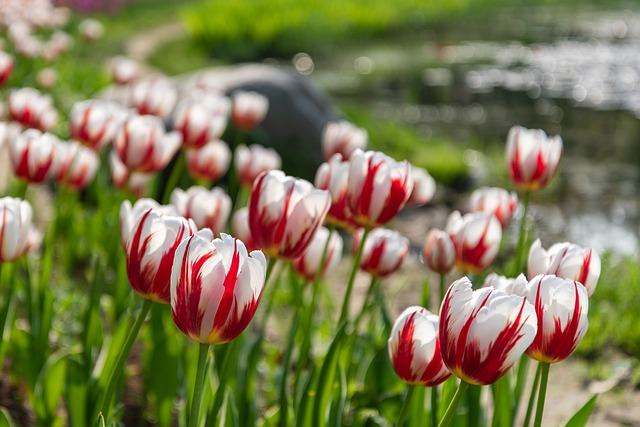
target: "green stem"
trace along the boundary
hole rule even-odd
[[[125,362],[136,339],[140,329],[152,305],[152,301],[144,298],[142,306],[134,323],[119,354],[109,378],[108,384],[100,407],[100,411],[107,420],[108,418],[110,406],[113,394]]]
[[[162,198],[161,200],[163,204],[169,203],[171,193],[177,185],[179,181],[183,174],[185,166],[185,158],[184,151],[180,150],[177,158],[174,164],[169,177],[165,184],[162,194]]]
[[[200,414],[200,410],[203,394],[208,352],[210,344],[204,343],[199,343],[199,350],[196,379],[191,405],[191,408],[188,427],[197,427]]]
[[[524,424],[523,422],[523,427],[529,427],[531,419],[533,413],[533,409],[535,401],[536,394],[538,393],[542,367],[540,363],[538,363],[534,380],[532,387],[528,404]]]
[[[540,427],[542,424],[542,420],[546,395],[550,365],[549,363],[540,362],[541,370],[541,374],[540,387],[538,399],[537,404],[536,415],[534,423],[534,427]]]
[[[354,332],[358,330],[360,322],[369,311],[373,304],[373,299],[375,298],[376,292],[377,283],[379,282],[379,278],[375,276],[371,276],[371,279],[369,287],[364,299],[362,308],[360,312],[356,318],[354,322]]]
[[[267,286],[272,273],[277,262],[277,258],[273,257],[269,259],[265,278],[265,287]]]
[[[523,391],[526,383],[527,376],[530,359],[526,354],[521,356],[518,366],[515,387],[513,391],[514,399],[513,420],[515,420],[522,398]]]
[[[463,396],[469,385],[470,384],[461,380],[460,384],[453,398],[448,406],[446,411],[442,419],[438,425],[438,427],[448,427],[451,423],[457,411],[458,406]]]
[[[437,426],[438,422],[439,399],[438,386],[430,387],[431,399],[431,406],[430,410],[431,420],[431,426]]]
[[[530,191],[524,191],[522,202],[523,206],[523,212],[520,224],[519,231],[518,243],[516,251],[516,261],[513,272],[512,277],[516,277],[523,269],[524,259],[524,247],[526,240],[527,229],[526,228],[528,207],[529,205]]]
[[[379,278],[376,282],[374,290],[377,304],[379,306],[384,328],[384,336],[388,336],[391,334],[392,326],[393,326],[387,305],[387,301],[384,295],[383,290],[378,284]]]
[[[5,339],[9,340],[10,333],[13,320],[14,308],[13,310],[14,302],[13,297],[16,286],[13,282],[14,272],[14,264],[9,262],[0,263],[0,290],[6,289],[7,294],[5,296],[0,319],[0,361],[3,361]]]
[[[440,275],[439,273],[439,299],[437,305],[439,310],[440,305],[442,302],[447,289],[446,290],[445,283],[445,275],[441,273]]]
[[[398,427],[402,426],[405,419],[408,413],[412,396],[415,389],[415,385],[409,385],[408,387],[406,396],[399,416],[396,425]]]
[[[339,320],[338,325],[341,325],[348,320],[348,313],[351,294],[352,293],[356,275],[358,271],[360,262],[362,255],[366,239],[368,235],[370,230],[370,226],[365,226],[364,230],[358,250],[356,255],[351,273],[349,279]]]

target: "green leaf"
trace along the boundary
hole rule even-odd
[[[296,415],[296,426],[301,427],[306,427],[311,425],[311,420],[313,404],[316,398],[316,391],[319,378],[320,368],[314,363],[310,370],[311,371],[304,388],[298,406],[298,411]]]
[[[88,383],[85,366],[76,359],[69,357],[67,361],[66,392],[65,400],[68,416],[69,425],[73,427],[80,427],[90,424],[87,417]]]
[[[329,425],[333,427],[341,427],[344,411],[345,404],[347,399],[348,391],[348,387],[345,370],[341,363],[338,363],[338,375],[335,380],[334,384],[333,397],[330,412],[330,418]]]
[[[592,411],[595,405],[598,394],[594,394],[586,403],[583,407],[578,410],[567,422],[564,427],[585,427],[590,417]]]
[[[5,408],[0,408],[0,427],[14,427],[15,425],[11,417]]]
[[[442,390],[440,398],[440,402],[438,414],[438,419],[441,421],[457,389],[457,378],[454,376],[450,376],[442,385]]]
[[[345,329],[346,323],[344,323],[337,333],[332,343],[329,348],[321,369],[318,382],[316,399],[314,403],[312,425],[317,426],[324,427],[326,424],[327,409],[330,402],[331,396],[340,350],[342,346],[342,342],[345,336]]]
[[[54,353],[47,360],[38,379],[34,392],[35,398],[40,404],[34,405],[38,417],[49,420],[53,419],[63,395],[66,375],[66,362],[65,360],[66,354]]]

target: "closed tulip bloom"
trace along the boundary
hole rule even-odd
[[[140,115],[151,115],[163,118],[167,117],[171,112],[176,104],[178,96],[177,90],[173,84],[167,79],[162,77],[156,77],[135,83],[131,89],[129,104],[132,108],[136,109]]]
[[[563,145],[561,136],[548,137],[544,131],[537,129],[530,130],[520,126],[515,126],[510,129],[507,139],[506,156],[509,173],[513,183],[523,191],[536,191],[544,189],[555,174],[561,157]]]
[[[225,191],[218,187],[208,190],[207,188],[199,186],[192,186],[186,191],[179,188],[174,189],[171,195],[170,200],[171,204],[175,206],[179,214],[184,217],[193,219],[198,229],[210,228],[216,235],[225,230],[232,206],[232,202],[229,196]]]
[[[171,303],[173,320],[180,331],[195,342],[211,344],[222,344],[235,339],[248,325],[252,319],[260,301],[266,277],[266,259],[263,253],[259,251],[248,253],[242,241],[223,233],[220,238],[212,240],[210,235],[204,230],[182,243],[176,252],[171,277]]]
[[[366,130],[358,127],[347,121],[342,120],[340,121],[330,121],[325,125],[322,136],[322,149],[324,158],[328,160],[336,154],[340,154],[343,160],[348,160],[353,152],[357,149],[365,150],[368,143],[368,134]]]
[[[93,181],[99,166],[99,158],[96,152],[86,147],[75,141],[68,142],[59,142],[56,146],[56,152],[52,169],[56,181],[74,190],[80,190],[86,187]]]
[[[455,263],[455,251],[453,242],[447,232],[435,228],[430,230],[427,235],[425,245],[422,252],[424,261],[425,263],[431,270],[440,274],[445,274],[452,270]]]
[[[535,309],[524,297],[508,294],[490,287],[473,291],[471,282],[464,276],[449,287],[441,306],[439,332],[443,360],[450,371],[459,378],[470,384],[483,385],[492,384],[506,373],[527,349],[534,340],[538,329]]]
[[[217,101],[211,95],[207,97],[189,98],[179,101],[174,115],[173,128],[181,133],[182,137],[182,145],[186,148],[201,148],[210,141],[214,140],[218,140],[226,128],[228,119],[226,114],[219,114],[217,111]]]
[[[32,209],[30,204],[26,201],[16,198],[4,197],[0,199],[0,263],[11,262],[24,255],[28,251],[29,234],[32,227]]]
[[[187,171],[191,177],[197,180],[202,180],[208,182],[214,182],[219,180],[228,170],[231,160],[231,151],[225,142],[219,140],[210,141],[200,148],[186,151],[186,159]]]
[[[145,197],[149,184],[154,174],[148,173],[130,172],[125,165],[124,165],[115,151],[111,151],[109,157],[109,161],[113,186],[117,188],[122,189],[127,189],[132,193],[138,197]]]
[[[140,64],[129,58],[122,56],[117,56],[112,59],[111,64],[111,75],[114,81],[118,85],[125,85],[130,83],[138,78],[140,74]]]
[[[404,261],[409,251],[410,242],[407,238],[396,231],[383,228],[376,228],[370,232],[365,242],[360,263],[360,268],[372,275],[378,277],[384,277],[393,273],[399,269]],[[352,249],[352,253],[356,254],[361,242],[364,229],[360,229],[353,234]]]
[[[0,87],[7,81],[10,76],[13,69],[14,63],[13,56],[1,50],[0,51]]]
[[[41,94],[40,92],[32,88],[26,87],[19,89],[13,90],[9,93],[8,100],[8,111],[9,119],[19,123],[25,127],[38,129],[45,132],[51,130],[56,124],[58,120],[58,114],[53,106],[51,96]]]
[[[461,216],[458,211],[454,211],[450,216],[447,222],[446,229],[453,242],[456,255],[456,266],[463,271],[473,273],[478,273],[487,269],[494,261],[498,253],[502,235],[502,230],[499,220],[491,213],[471,213]]]
[[[240,130],[249,131],[253,129],[261,123],[265,118],[268,112],[269,105],[269,101],[267,97],[257,92],[251,91],[236,91],[232,97],[232,102],[231,119],[234,125]]]
[[[16,138],[22,131],[21,127],[18,123],[12,122],[0,122],[0,151]]]
[[[127,199],[121,204],[119,212],[119,217],[121,236],[121,242],[126,251],[127,243],[132,235],[134,226],[142,215],[149,210],[153,210],[161,214],[168,216],[179,216],[176,207],[172,205],[161,205],[155,200],[147,198],[140,198],[133,205]]]
[[[248,146],[240,145],[236,148],[234,158],[234,164],[239,180],[241,184],[248,187],[252,186],[258,175],[265,171],[278,170],[281,166],[282,160],[279,154],[271,148],[266,148],[257,144],[253,144]]]
[[[394,217],[403,208],[413,189],[413,181],[410,164],[406,161],[398,162],[392,159],[383,153],[371,151],[364,152],[358,149],[352,153],[350,160],[348,195],[348,202],[355,222],[362,226],[378,227],[385,224]]]
[[[180,135],[176,132],[165,133],[162,121],[154,116],[140,116],[134,115],[126,119],[119,128],[115,136],[114,147],[124,165],[131,171],[147,173],[159,171],[165,167],[180,147]]]
[[[507,227],[518,205],[518,196],[513,192],[509,192],[504,189],[496,187],[483,187],[473,191],[470,197],[470,206],[472,211],[479,212],[492,213],[500,222],[503,230]]]
[[[125,247],[128,279],[131,286],[142,297],[159,303],[168,304],[171,299],[170,283],[171,277],[171,270],[174,260],[174,256],[181,242],[194,234],[198,230],[192,221],[179,216],[170,216],[149,208],[137,218]]]
[[[232,216],[231,223],[231,234],[243,242],[244,242],[248,251],[256,250],[261,248],[254,242],[249,223],[249,211],[248,207],[242,207],[235,212]]]
[[[601,271],[601,260],[597,251],[591,248],[583,248],[576,244],[567,242],[557,243],[553,245],[546,251],[542,246],[539,238],[535,240],[530,249],[528,261],[528,277],[532,278],[540,274],[552,274],[562,278],[578,281],[584,285],[587,289],[589,296],[594,294]]]
[[[571,355],[587,332],[589,297],[586,289],[581,283],[568,279],[563,279],[553,275],[538,275],[527,284],[527,299],[535,307],[538,323],[538,330],[533,342],[526,351],[527,355],[536,360],[547,363],[555,363],[563,360]]]
[[[32,183],[42,183],[47,177],[53,164],[57,144],[61,141],[52,134],[47,133],[43,133],[35,129],[28,129],[12,140],[9,144],[9,151],[11,163],[16,176]]]
[[[451,374],[444,364],[441,353],[439,334],[439,321],[438,317],[422,307],[414,306],[404,310],[394,324],[388,343],[389,355],[393,369],[402,380],[410,384],[431,387],[437,386],[446,380]]]
[[[102,37],[104,33],[104,28],[103,24],[99,21],[91,18],[86,18],[81,21],[78,27],[79,32],[85,42],[90,43]]]
[[[414,207],[422,206],[430,202],[434,197],[436,190],[436,183],[432,176],[424,169],[412,165],[413,189],[409,198],[407,201],[406,205]]]
[[[315,186],[320,189],[328,190],[331,195],[331,206],[326,218],[326,222],[340,227],[344,227],[348,228],[353,226],[352,216],[348,204],[347,192],[349,179],[348,178],[350,163],[342,160],[340,154],[335,154],[326,162],[320,165],[316,173],[315,180]]]
[[[320,227],[316,232],[310,244],[301,256],[292,262],[292,267],[297,274],[308,281],[313,281],[320,267],[321,260],[327,240],[330,237],[322,269],[321,277],[323,277],[328,273],[335,269],[341,258],[343,249],[343,241],[340,235],[335,232],[330,232],[326,227]]]
[[[309,182],[287,176],[281,171],[270,171],[262,174],[255,180],[249,202],[249,225],[255,241],[269,257],[277,257],[290,260],[299,257],[308,246],[315,232],[323,222],[330,206],[330,196],[328,192],[314,188]]]
[[[76,103],[71,110],[69,121],[70,137],[93,149],[99,150],[111,142],[115,135],[118,126],[124,118],[125,113],[113,104],[102,100],[91,99]]]

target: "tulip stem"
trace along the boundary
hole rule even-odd
[[[525,191],[523,195],[522,203],[523,207],[523,212],[520,224],[518,242],[516,252],[516,262],[514,267],[514,271],[511,277],[515,277],[522,272],[524,262],[523,257],[527,231],[526,222],[527,224],[527,215],[529,203],[530,193],[529,191]]]
[[[407,393],[401,410],[400,414],[396,423],[396,427],[402,426],[405,419],[408,413],[412,396],[415,389],[415,385],[409,385],[407,389]]]
[[[528,404],[524,424],[523,422],[523,427],[529,427],[533,410],[536,394],[538,393],[541,373],[541,365],[542,364],[538,363],[534,380],[532,387],[530,396]]]
[[[152,305],[152,301],[144,298],[142,306],[126,339],[110,374],[108,384],[100,406],[100,411],[105,418],[108,419],[110,406],[113,394],[125,362],[136,339],[139,331]]]
[[[206,343],[199,343],[199,350],[197,366],[196,380],[192,400],[188,427],[197,427],[199,424],[200,409],[203,395],[205,377],[208,355],[210,344]]]
[[[181,177],[182,177],[185,166],[184,150],[180,150],[178,156],[175,161],[168,179],[165,183],[165,186],[162,193],[162,197],[161,202],[165,204],[169,203],[171,194],[173,190],[177,185]]]
[[[14,302],[13,297],[16,287],[13,281],[14,270],[15,266],[13,262],[0,263],[0,291],[6,290],[7,293],[4,296],[4,303],[0,317],[0,360],[3,360],[5,336],[8,338],[10,333],[13,319],[14,307]]]
[[[354,262],[345,294],[338,325],[341,325],[348,320],[348,313],[350,302],[350,298],[352,293],[356,275],[358,271],[360,262],[362,255],[366,239],[368,235],[370,230],[370,226],[365,226],[363,233]]]
[[[461,380],[460,384],[449,405],[442,419],[438,425],[438,427],[448,427],[451,423],[457,411],[458,406],[463,396],[469,385],[469,383]]]
[[[270,277],[274,269],[275,265],[277,261],[277,258],[273,257],[269,259],[265,278],[265,286],[270,283],[269,282]]]
[[[431,396],[430,417],[431,415],[431,426],[435,427],[438,423],[439,398],[439,391],[437,386],[435,386],[430,388]]]
[[[364,299],[362,308],[360,312],[356,318],[354,324],[354,328],[357,332],[360,322],[369,311],[374,302],[373,300],[376,294],[375,292],[379,279],[375,276],[371,276],[371,280],[370,285]]]
[[[540,380],[540,387],[537,404],[536,415],[534,423],[534,427],[540,427],[542,424],[542,418],[543,414],[547,388],[550,365],[550,363],[540,362],[541,371]]]
[[[438,309],[439,307],[442,302],[443,301],[446,290],[445,283],[445,275],[441,273],[439,275],[439,300],[437,305]]]

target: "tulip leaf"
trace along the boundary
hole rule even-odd
[[[440,404],[438,410],[438,420],[442,420],[443,417],[457,389],[457,378],[454,376],[450,376],[442,385],[442,389],[440,399]]]
[[[68,415],[68,419],[70,427],[81,427],[89,424],[87,409],[88,391],[89,383],[88,385],[87,370],[84,365],[75,358],[69,357],[67,361],[66,392],[66,407]]]
[[[578,410],[567,422],[563,427],[582,427],[586,426],[596,402],[598,394],[594,394],[585,404],[585,405]]]
[[[314,404],[313,411],[312,426],[324,427],[327,423],[327,411],[331,397],[331,392],[334,386],[334,378],[336,373],[340,350],[342,346],[342,342],[345,336],[345,329],[346,323],[344,323],[337,333],[329,348],[321,369],[318,381],[317,394]]]
[[[319,372],[318,365],[314,364],[308,377],[306,384],[303,389],[298,407],[298,411],[296,415],[296,426],[301,427],[305,427],[311,425],[311,420],[313,404],[316,398],[316,391],[319,379]]]
[[[0,427],[14,427],[15,425],[10,415],[6,409],[2,408],[0,408]]]
[[[34,406],[39,418],[49,420],[53,419],[63,395],[65,383],[66,371],[66,367],[65,354],[57,353],[53,353],[47,360],[39,376],[34,392],[35,400],[41,403]]]
[[[348,388],[345,370],[341,363],[338,363],[338,374],[334,382],[334,393],[330,410],[329,425],[333,427],[341,427],[344,411],[345,404],[347,399]]]

